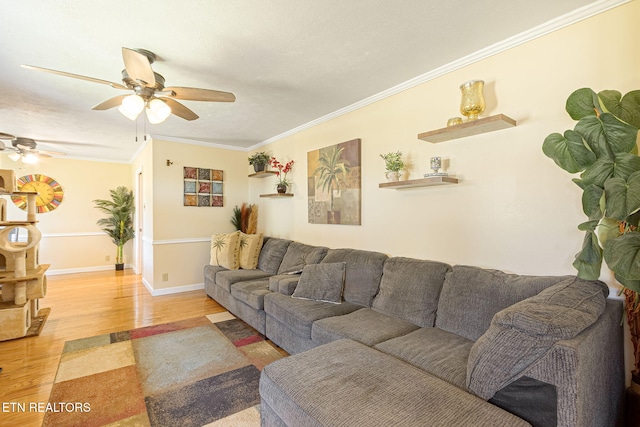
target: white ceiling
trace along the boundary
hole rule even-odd
[[[143,144],[143,133],[175,141],[216,144],[247,149],[371,98],[425,80],[434,75],[625,2],[621,0],[477,0],[215,0],[1,0],[0,5],[0,131],[37,140],[40,148],[66,152],[71,157],[129,162]],[[152,68],[165,77],[167,86],[188,86],[233,92],[237,98],[235,103],[182,102],[201,117],[192,123],[173,116],[160,125],[148,125],[141,117],[136,124],[115,110],[93,111],[91,107],[122,92],[108,86],[21,68],[20,64],[34,65],[121,83],[121,47],[149,49],[159,57]]]

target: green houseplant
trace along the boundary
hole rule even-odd
[[[640,126],[640,90],[630,92],[623,97],[619,91],[606,90],[596,94],[592,89],[584,88],[571,93],[566,103],[566,110],[577,123],[573,130],[549,134],[543,144],[543,152],[568,173],[581,173],[573,181],[583,190],[582,203],[583,210],[588,219],[577,227],[585,233],[582,249],[576,256],[573,266],[578,270],[578,276],[585,279],[598,279],[603,259],[614,273],[616,278],[622,285],[626,303],[625,308],[630,329],[635,358],[633,375],[634,381],[640,384],[640,259],[640,159],[637,146],[638,130]]]
[[[398,181],[405,166],[405,164],[402,158],[402,151],[397,151],[395,152],[391,152],[384,154],[380,154],[380,157],[385,160],[386,175],[387,179],[391,181]]]
[[[122,270],[124,266],[123,253],[123,246],[134,237],[135,233],[133,227],[134,200],[133,191],[129,190],[125,186],[120,186],[115,189],[110,190],[111,200],[99,199],[93,200],[95,207],[107,215],[106,217],[98,220],[97,223],[101,228],[112,240],[117,247],[116,258],[116,270]]]
[[[265,152],[258,152],[248,157],[249,164],[254,166],[254,171],[259,172],[264,171],[267,164],[268,164],[271,157]]]

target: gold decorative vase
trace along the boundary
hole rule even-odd
[[[462,93],[462,97],[460,109],[461,113],[470,121],[477,120],[479,115],[485,110],[485,102],[483,94],[484,81],[480,80],[471,80],[461,85],[460,89]]]

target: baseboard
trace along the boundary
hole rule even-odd
[[[195,284],[189,285],[158,289],[154,289],[151,285],[147,280],[143,278],[142,282],[146,288],[152,296],[158,296],[178,293],[204,289],[204,283]]]
[[[68,274],[82,273],[100,271],[106,271],[111,270],[115,271],[115,265],[106,265],[104,266],[84,267],[65,269],[47,270],[46,275],[50,276]],[[132,268],[132,264],[125,264],[125,269]]]

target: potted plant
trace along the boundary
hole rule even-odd
[[[282,194],[286,193],[287,189],[291,184],[287,177],[288,172],[290,172],[295,161],[291,160],[284,165],[278,161],[274,156],[269,161],[270,166],[275,169],[277,169],[276,174],[277,178],[276,187],[278,193]]]
[[[640,90],[630,92],[623,97],[619,91],[606,90],[596,94],[592,89],[584,88],[571,93],[566,103],[566,110],[577,123],[574,129],[548,135],[543,144],[543,152],[568,173],[581,173],[579,178],[572,179],[583,191],[582,206],[588,220],[577,227],[585,233],[582,249],[576,256],[573,266],[578,270],[578,276],[585,279],[599,279],[603,259],[622,286],[622,292],[625,298],[625,308],[635,356],[633,375],[633,382],[640,388],[640,256],[640,159],[637,146],[638,130],[640,126]],[[635,399],[640,399],[640,393],[635,393]],[[640,400],[636,400],[636,409]]]
[[[254,166],[255,173],[264,171],[267,164],[269,163],[270,157],[266,152],[258,152],[248,157],[249,164]]]
[[[98,209],[108,216],[97,221],[97,223],[101,228],[112,240],[117,247],[115,268],[122,271],[124,267],[123,252],[123,246],[134,237],[135,233],[133,227],[134,197],[132,191],[123,186],[120,186],[115,189],[110,190],[111,200],[97,199],[93,201]]]
[[[402,154],[401,150],[396,152],[390,152],[386,154],[380,154],[380,156],[385,162],[386,172],[385,174],[389,182],[390,181],[399,181],[400,177],[405,166],[404,162],[402,159]]]

